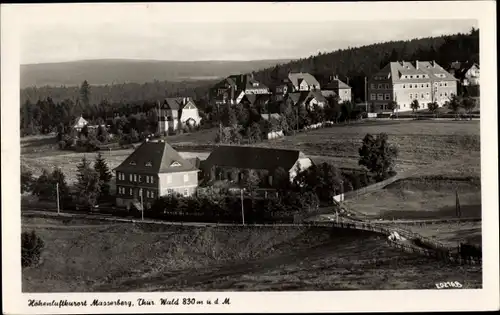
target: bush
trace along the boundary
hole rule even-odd
[[[45,245],[42,239],[33,231],[31,233],[25,232],[22,233],[22,247],[21,258],[22,268],[27,267],[35,265],[39,263],[42,250]]]

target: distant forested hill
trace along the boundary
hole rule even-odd
[[[167,61],[145,60],[86,60],[70,62],[34,64],[21,65],[21,88],[35,86],[39,87],[47,85],[54,86],[72,86],[79,85],[85,80],[95,85],[150,82],[155,80],[164,81],[204,80],[227,76],[234,73],[254,71],[290,61],[289,59],[283,60],[226,61]]]

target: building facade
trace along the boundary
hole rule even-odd
[[[352,100],[352,94],[351,87],[339,79],[338,76],[333,76],[329,84],[325,85],[322,90],[327,91],[332,91],[338,96],[339,102],[351,102]]]
[[[198,108],[192,99],[188,97],[179,97],[175,98],[167,98],[159,105],[159,133],[166,133],[173,132],[179,129],[180,126],[198,126],[201,122],[201,117],[199,114]]]
[[[410,104],[415,100],[419,101],[420,109],[426,109],[429,103],[436,102],[439,106],[443,106],[452,96],[457,94],[457,79],[434,61],[421,61],[409,62],[404,61],[400,62],[391,62],[368,80],[367,85],[368,99],[368,103],[373,105],[381,111],[389,110],[388,105],[392,100],[398,104],[398,111],[411,111]]]
[[[162,140],[155,141],[147,141],[143,143],[115,169],[116,179],[116,206],[129,209],[133,207],[138,209],[149,208],[156,198],[166,195],[176,193],[185,196],[190,196],[195,194],[198,183],[198,169],[188,161],[181,157],[169,144]]]
[[[217,105],[226,104],[239,104],[244,98],[250,102],[262,99],[262,96],[270,97],[271,93],[269,88],[255,79],[252,74],[241,74],[239,75],[232,75],[217,83],[210,91],[210,100]]]
[[[272,184],[272,176],[277,169],[281,168],[290,175],[290,180],[294,179],[298,172],[309,168],[312,164],[312,160],[306,156],[301,151],[295,150],[289,150],[242,146],[220,146],[215,149],[203,163],[203,171],[204,177],[207,181],[228,179],[237,182],[241,180],[246,170],[252,170],[266,173],[265,178],[260,179],[271,184]]]

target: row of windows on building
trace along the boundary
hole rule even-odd
[[[430,83],[423,83],[419,84],[415,83],[416,84],[402,84],[402,88],[404,89],[409,88],[428,88],[430,87]],[[371,88],[372,90],[381,89],[386,89],[386,90],[390,88],[390,84],[371,84]],[[442,87],[447,87],[449,83],[445,82],[435,82],[434,84],[437,88],[437,86]]]
[[[147,175],[129,174],[129,181],[132,182],[137,182],[142,183],[143,181],[143,177],[145,178],[145,182],[150,184],[154,184],[154,176]],[[124,173],[119,173],[117,174],[118,180],[125,180],[126,177]]]
[[[389,93],[384,93],[386,94],[370,94],[370,100],[378,100],[376,101],[390,100],[391,98]],[[428,99],[430,98],[430,94],[428,91],[427,93],[423,93],[419,94],[418,93],[412,94],[414,93],[409,93],[409,99]],[[440,97],[448,97],[448,92],[444,92],[439,94]],[[453,96],[453,93],[450,93],[449,96]]]
[[[145,178],[145,182],[149,184],[155,184],[154,177],[155,176],[147,175],[129,174],[129,182],[135,182],[142,183],[143,181],[143,177]],[[125,180],[126,177],[124,173],[118,173],[117,176],[118,176],[118,180]],[[166,178],[168,184],[172,183],[172,175],[168,174]],[[183,175],[183,179],[184,183],[189,181],[189,177],[188,173]]]
[[[127,192],[129,196],[133,196],[133,189],[135,188],[122,187],[118,187],[118,194],[121,195],[127,195]],[[154,190],[143,189],[144,196],[147,198],[155,198],[156,195]]]

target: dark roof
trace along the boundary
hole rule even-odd
[[[117,171],[127,172],[146,173],[151,174],[195,171],[198,169],[178,154],[167,142],[151,141],[148,142],[144,142],[115,169]]]
[[[325,102],[327,101],[325,97],[321,92],[322,91],[311,91],[310,93],[310,97],[316,98],[315,99],[319,102]]]
[[[299,158],[305,157],[300,151],[257,147],[243,146],[219,146],[213,151],[204,163],[208,167],[214,166],[231,167],[242,169],[267,170],[272,171],[280,167],[288,171],[293,167]]]
[[[339,89],[350,89],[351,87],[342,81],[337,78],[335,78],[330,82],[324,87],[323,86],[323,90],[327,90],[334,89],[332,90]]]
[[[292,101],[294,105],[299,105],[303,104],[309,95],[309,91],[301,91],[303,92],[299,92],[289,93],[288,96]]]
[[[184,101],[184,99],[186,99],[186,103],[190,101],[190,102],[194,104],[193,100],[191,98],[187,97],[177,97],[173,98],[167,98],[164,100],[162,108],[164,108],[174,110],[178,110],[183,108],[185,104],[183,103]]]
[[[305,80],[308,85],[313,85],[320,86],[319,82],[318,82],[314,76],[308,73],[304,73],[300,72],[298,73],[289,73],[288,78],[293,85],[295,86],[299,86],[303,79],[304,80]]]

